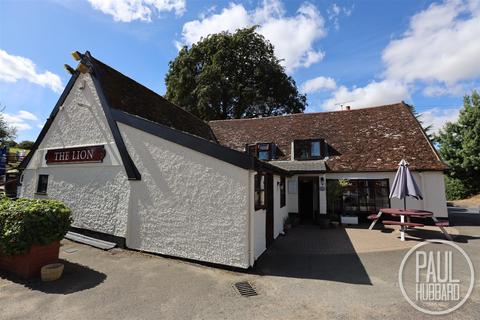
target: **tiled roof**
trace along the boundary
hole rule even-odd
[[[286,161],[284,160],[278,161],[270,161],[269,163],[277,167],[294,173],[305,172],[321,172],[326,171],[325,160],[296,161]]]
[[[291,142],[296,139],[307,139],[324,138],[328,144],[330,157],[326,162],[327,171],[347,172],[364,171],[393,171],[397,169],[399,161],[404,158],[408,161],[412,170],[442,170],[446,168],[437,155],[418,122],[412,114],[407,105],[403,103],[345,111],[297,114],[263,118],[213,121],[209,123],[219,143],[242,152],[246,145],[261,142],[273,142],[277,145],[279,160],[291,160]]]
[[[201,137],[215,142],[215,138],[208,124],[185,110],[175,105],[156,93],[133,80],[91,56],[91,61],[95,66],[100,81],[107,99],[111,107],[175,129]]]

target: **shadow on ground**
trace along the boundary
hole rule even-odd
[[[331,229],[321,229],[317,226],[299,226],[288,231],[287,236],[279,236],[274,242],[260,257],[251,271],[253,274],[299,278],[304,279],[317,279],[356,284],[372,285],[371,281],[351,242],[347,233],[343,228]]]
[[[476,213],[468,210],[464,208],[458,208],[450,207],[448,208],[449,214],[449,220],[451,225],[454,226],[480,226],[480,213]]]
[[[42,282],[39,277],[26,280],[19,277],[11,273],[0,271],[0,277],[23,285],[28,288],[46,293],[55,294],[69,294],[80,291],[96,287],[103,282],[107,276],[103,273],[94,270],[86,266],[60,259],[59,262],[64,264],[64,271],[62,277],[58,280],[51,282]]]

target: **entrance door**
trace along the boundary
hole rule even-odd
[[[266,213],[266,244],[267,246],[273,242],[274,238],[274,197],[273,192],[274,194],[273,183],[273,175],[269,174],[265,175],[265,179]]]
[[[319,209],[319,182],[318,177],[298,177],[298,202],[299,214],[301,223],[306,224],[313,223],[315,220],[315,216],[318,215]]]

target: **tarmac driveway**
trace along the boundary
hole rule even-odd
[[[355,229],[320,230],[314,227],[301,227],[278,239],[260,259],[254,268],[246,272],[233,271],[172,259],[125,250],[104,251],[65,240],[61,249],[61,256],[65,264],[65,273],[61,279],[52,283],[43,283],[38,280],[24,282],[10,275],[0,273],[0,319],[252,319],[381,319],[390,318],[413,319],[438,319],[443,317],[429,317],[412,308],[403,298],[397,285],[398,269],[407,248],[371,251],[356,248],[356,240],[360,231]],[[459,243],[471,257],[475,266],[480,266],[480,226],[457,226]],[[443,318],[450,319],[480,319],[479,281],[477,281],[474,293],[461,309]],[[259,296],[245,298],[240,296],[232,287],[233,282],[248,280],[255,286]],[[384,234],[389,237],[394,238],[393,234]]]

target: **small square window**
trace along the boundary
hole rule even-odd
[[[39,175],[38,179],[37,192],[35,193],[40,194],[45,194],[47,193],[48,179],[48,175]]]

